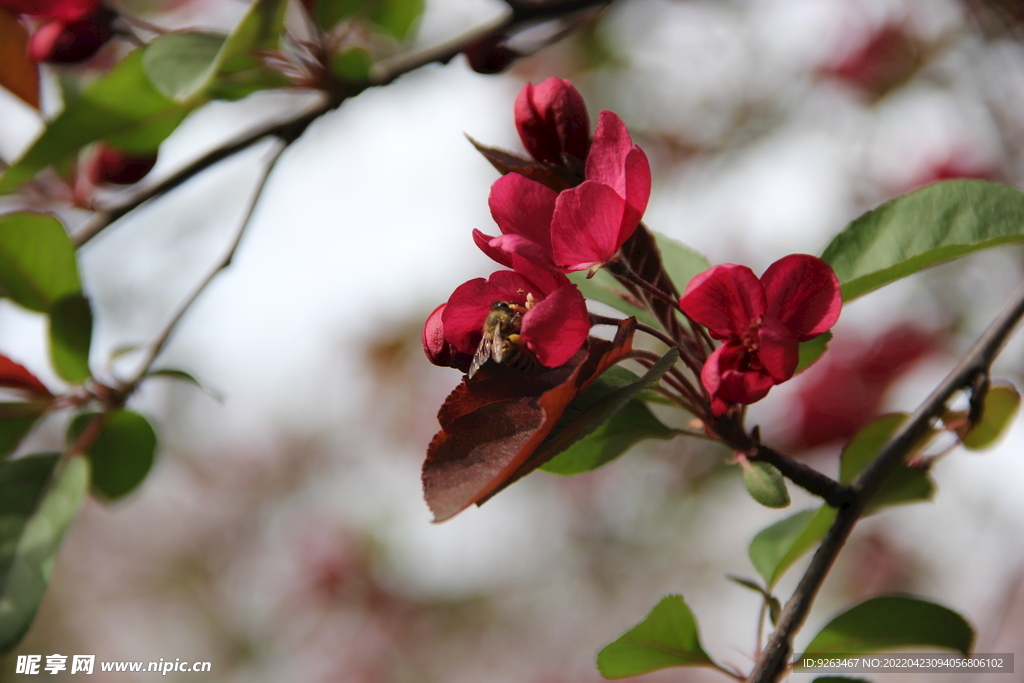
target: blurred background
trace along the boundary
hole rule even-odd
[[[460,375],[427,363],[418,339],[426,315],[460,283],[496,269],[472,244],[471,229],[494,230],[485,198],[497,174],[464,137],[519,151],[511,107],[521,85],[554,75],[573,80],[591,111],[618,111],[653,162],[654,190],[645,223],[702,251],[713,263],[741,262],[758,272],[788,252],[818,253],[850,220],[883,201],[936,180],[961,176],[1024,184],[1024,6],[1013,0],[620,0],[578,32],[494,77],[474,73],[462,59],[417,70],[387,87],[368,91],[317,121],[277,164],[235,259],[189,313],[157,366],[186,369],[211,391],[153,378],[131,402],[159,428],[158,462],[140,490],[114,506],[88,501],[68,534],[35,626],[17,652],[0,661],[0,681],[14,680],[14,654],[95,654],[98,660],[212,661],[212,674],[169,674],[166,679],[223,681],[584,683],[601,680],[593,664],[597,650],[636,623],[666,593],[682,593],[699,619],[705,649],[721,662],[749,670],[760,598],[725,579],[725,573],[755,577],[745,549],[756,531],[815,502],[795,489],[792,509],[773,512],[751,501],[725,450],[681,439],[642,445],[599,471],[569,480],[537,471],[485,505],[433,526],[420,492],[419,472],[439,406]],[[845,309],[826,359],[750,411],[766,441],[834,474],[841,442],[878,412],[914,409],[1024,280],[1020,248],[1004,248],[940,267],[865,297]],[[935,501],[886,511],[861,523],[825,586],[796,649],[842,608],[877,594],[904,591],[930,597],[965,614],[978,629],[977,652],[1024,652],[1024,428],[1019,421],[1002,442],[984,454],[954,451],[935,465]],[[116,348],[151,340],[232,240],[269,149],[255,146],[113,226],[81,251],[83,281],[98,313],[92,363],[117,376]],[[210,105],[195,113],[161,148],[156,180],[256,123],[309,105],[305,94],[278,93]],[[505,9],[499,0],[429,0],[412,50],[436,45],[496,19]],[[44,320],[0,301],[0,350],[59,387],[44,355]],[[179,1],[172,6],[124,2],[165,27],[231,28],[247,7],[243,2]],[[32,112],[0,92],[1,156],[14,159],[40,129]],[[1002,355],[995,375],[1024,383],[1024,343],[1017,337]],[[674,669],[645,677],[651,682],[727,680],[714,671]],[[56,419],[22,448],[35,451],[59,442],[64,426]],[[873,680],[967,681],[981,677],[900,674]],[[149,680],[154,674],[97,673],[94,680]],[[807,558],[779,586],[787,598]]]

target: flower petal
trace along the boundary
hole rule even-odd
[[[517,173],[510,173],[501,177],[492,185],[488,202],[492,216],[503,234],[513,234],[520,235],[542,246],[550,251],[551,240],[550,236],[552,219],[558,194],[553,190],[538,182],[529,179]]]
[[[626,179],[627,157],[634,147],[626,126],[620,117],[611,111],[603,110],[600,114],[592,145],[587,160],[585,173],[588,180],[593,180],[610,186],[622,197],[627,197]]]
[[[566,284],[535,305],[523,316],[521,336],[527,343],[527,347],[534,353],[541,364],[550,367],[557,367],[568,361],[585,343],[590,329],[589,315],[583,295],[574,284]]]
[[[442,317],[446,304],[441,304],[428,317],[425,323],[421,338],[424,351],[429,361],[436,365],[457,368],[465,372],[469,369],[472,358],[471,354],[458,351],[445,338]]]
[[[642,218],[647,206],[651,190],[651,169],[645,153],[635,145],[626,156],[624,173],[625,177],[625,190],[626,208],[621,229],[620,243],[624,242],[632,233]]]
[[[472,233],[475,244],[490,258],[505,267],[512,268],[512,262],[511,254],[502,248],[500,244],[496,246],[492,244],[497,238],[487,235],[475,228]]]
[[[712,337],[722,340],[739,338],[765,312],[765,293],[758,279],[748,267],[734,264],[722,264],[692,278],[680,300],[680,305],[684,313],[695,321],[707,327]]]
[[[626,201],[607,185],[588,180],[576,187],[559,193],[551,226],[551,242],[554,261],[558,267],[568,271],[584,270],[596,265],[607,263],[614,257],[621,245],[619,240],[622,217]]]
[[[774,384],[772,377],[762,370],[741,369],[746,366],[747,354],[743,346],[738,343],[726,343],[716,349],[707,360],[701,373],[701,382],[712,397],[712,413],[717,416],[724,414],[731,404],[751,404],[763,398]]]
[[[799,360],[799,343],[791,331],[775,318],[765,314],[763,318],[759,335],[760,341],[758,352],[758,357],[765,369],[770,375],[776,384],[786,381],[793,376]]]
[[[802,342],[829,330],[836,322],[841,312],[842,298],[839,280],[829,265],[816,257],[804,254],[793,254],[776,261],[766,270],[761,279],[766,293],[767,314],[777,318]]]
[[[525,304],[527,291],[533,288],[531,284],[526,278],[511,271],[497,271],[491,275],[489,279],[477,278],[462,284],[453,292],[441,314],[441,319],[446,339],[459,351],[466,353],[474,353],[482,335],[483,324],[495,301],[504,301],[521,304]]]

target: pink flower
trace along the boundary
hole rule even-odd
[[[583,98],[567,80],[552,77],[535,86],[527,82],[516,99],[514,110],[516,126],[525,148],[536,160],[559,165],[580,167],[586,158],[589,145],[589,122]]]
[[[502,301],[524,308],[519,334],[526,347],[543,366],[558,367],[568,361],[585,343],[590,329],[589,316],[583,296],[563,275],[538,271],[540,283],[513,271],[497,271],[487,279],[479,278],[464,283],[455,290],[439,314],[444,338],[455,351],[465,354],[474,354],[482,337],[484,322],[495,302]],[[434,348],[438,348],[437,342],[431,342]],[[425,327],[424,338],[428,335]]]
[[[587,161],[583,183],[558,195],[551,223],[550,240],[554,263],[565,272],[597,268],[613,260],[622,244],[633,234],[645,211],[651,190],[651,171],[646,155],[639,147],[634,145],[622,120],[612,112],[602,110]]]
[[[723,415],[731,404],[751,404],[763,398],[773,386],[791,378],[797,366],[799,342],[808,340],[830,329],[839,317],[842,301],[838,279],[828,264],[812,255],[795,254],[783,258],[771,265],[759,280],[748,267],[732,264],[717,266],[693,278],[679,302],[685,314],[708,329],[711,336],[724,342],[706,361],[701,374],[702,383],[712,399],[712,413]]]

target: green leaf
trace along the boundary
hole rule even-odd
[[[54,304],[49,313],[49,332],[51,357],[54,367],[61,378],[72,384],[80,384],[90,377],[89,358],[92,330],[92,314],[88,299],[80,294],[74,294],[63,298]]]
[[[641,392],[655,384],[672,366],[678,358],[678,351],[671,349],[640,378],[632,380],[626,375],[634,377],[633,373],[620,369],[609,375],[614,368],[609,369],[570,406],[544,442],[538,449],[534,457],[541,461],[549,460],[596,430],[628,405]],[[595,462],[593,451],[585,446],[578,453],[584,454],[582,459],[571,459],[555,467],[565,470],[587,471],[588,458],[595,468],[608,461]]]
[[[143,66],[144,50],[139,49],[124,57],[115,67],[85,88],[47,127],[19,161],[9,167],[0,180],[0,194],[14,190],[48,165],[70,158],[84,146],[101,139],[128,140],[136,145],[128,151],[135,153],[153,152],[173,129],[171,122],[180,122],[191,108],[174,101],[156,88],[149,79]]]
[[[356,47],[344,50],[334,55],[331,61],[331,74],[347,82],[361,82],[367,80],[372,66],[372,60],[368,52],[361,48]]]
[[[593,470],[609,462],[625,452],[636,443],[645,439],[669,440],[677,433],[662,423],[642,401],[634,399],[589,435],[581,439],[541,467],[544,471],[561,475],[575,475]]]
[[[1024,193],[1010,186],[986,181],[960,179],[933,184],[891,201],[859,217],[832,240],[821,257],[832,266],[841,282],[844,301],[850,301],[896,280],[941,263],[956,259],[982,249],[1024,240]]]
[[[375,0],[368,6],[367,18],[374,24],[388,34],[400,41],[405,41],[410,35],[422,14],[424,9],[424,0]]]
[[[652,230],[660,254],[663,267],[681,294],[685,291],[687,285],[694,276],[711,268],[712,264],[702,255],[678,241]]]
[[[174,32],[157,37],[146,48],[142,62],[146,73],[155,87],[166,96],[179,102],[184,102],[203,91],[214,76],[218,66],[220,53],[227,37],[223,34],[192,32]]]
[[[13,452],[38,419],[45,411],[50,402],[49,400],[36,401],[14,402],[0,403],[0,459]]]
[[[45,312],[59,299],[79,292],[81,288],[74,246],[61,223],[54,216],[27,212],[18,212],[0,215],[0,291],[17,303],[33,311]]]
[[[791,565],[824,537],[835,518],[836,510],[826,505],[816,510],[812,509],[801,511],[762,530],[752,540],[748,549],[748,554],[755,568],[771,589]]]
[[[585,298],[603,303],[629,316],[635,317],[638,321],[656,328],[660,327],[657,321],[631,294],[627,293],[613,276],[604,269],[597,271],[593,278],[587,279],[585,270],[568,274],[570,281],[576,284]]]
[[[965,447],[971,450],[979,450],[991,446],[1011,424],[1019,409],[1021,401],[1020,395],[1014,387],[1005,385],[992,386],[984,397],[982,417],[973,427],[964,438],[962,442]]]
[[[177,380],[191,384],[198,388],[219,402],[223,402],[223,397],[218,393],[211,390],[205,386],[196,378],[183,370],[171,368],[160,368],[146,373],[144,377],[148,378],[153,377],[162,377]]]
[[[329,31],[337,24],[351,15],[367,0],[316,0],[315,13],[316,19],[320,26]]]
[[[764,506],[771,508],[784,508],[790,504],[790,497],[782,474],[772,465],[763,462],[743,463],[743,478],[746,489],[753,499]]]
[[[92,466],[92,481],[94,489],[110,500],[115,500],[128,494],[142,482],[152,466],[156,447],[156,434],[147,420],[137,413],[124,409],[111,412],[106,418],[99,434],[88,449],[86,454]],[[84,413],[76,416],[69,428],[68,442],[73,443],[93,419],[97,417],[98,413]]]
[[[763,597],[767,604],[772,625],[776,625],[779,617],[781,614],[782,606],[777,597],[772,594],[769,590],[761,586],[754,581],[746,578],[733,575],[726,575],[727,579],[735,583],[759,594]]]
[[[881,416],[860,430],[844,448],[840,460],[840,482],[851,483],[870,463],[891,439],[908,416],[904,412]],[[866,511],[869,514],[883,507],[931,499],[934,493],[934,483],[926,473],[901,464],[888,478],[869,501]]]
[[[663,598],[639,624],[600,651],[597,658],[597,667],[604,678],[615,679],[631,677],[673,666],[706,666],[713,665],[711,658],[705,653],[700,642],[698,627],[694,616],[682,597],[678,595],[670,595]]]
[[[83,500],[88,486],[89,468],[85,458],[73,457],[53,476],[58,454],[40,454],[0,463],[0,654],[7,653],[17,645],[31,625],[49,580],[60,543]]]
[[[799,374],[809,368],[820,359],[827,349],[833,335],[831,331],[828,331],[812,339],[799,344],[799,358],[797,367],[794,374]]]
[[[875,653],[883,650],[914,646],[926,646],[947,649],[969,654],[974,640],[974,630],[962,616],[946,607],[911,596],[894,595],[873,598],[854,607],[833,619],[814,638],[804,652],[809,655]]]
[[[287,4],[286,0],[256,0],[226,40],[219,59],[221,71],[227,73],[255,69],[260,66],[257,51],[277,48],[283,31],[284,15]]]

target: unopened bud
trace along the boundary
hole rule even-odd
[[[100,143],[87,164],[86,173],[89,180],[93,185],[108,183],[124,185],[134,184],[147,175],[154,166],[157,159],[157,154],[134,155],[106,144]]]
[[[56,20],[43,25],[30,38],[28,48],[29,57],[36,62],[46,62],[60,64],[72,64],[82,62],[92,57],[113,35],[113,20],[117,15],[101,7],[93,13],[80,19],[66,23]]]
[[[589,131],[589,121],[582,95],[566,80],[552,77],[537,85],[527,84],[520,92],[515,103],[515,119],[517,128],[525,148],[536,160],[567,166],[567,156],[582,161],[586,159],[590,144]]]

